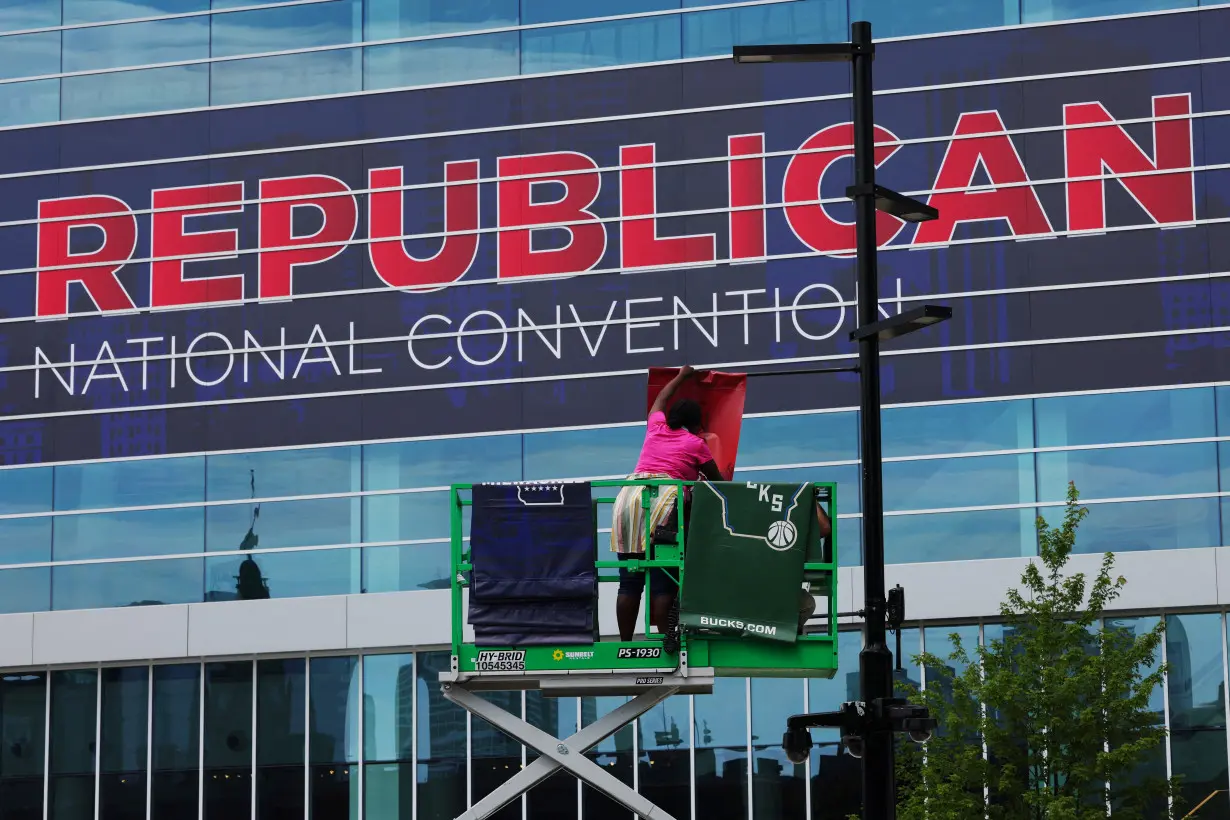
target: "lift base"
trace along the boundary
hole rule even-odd
[[[527,677],[523,686],[509,686],[514,682],[506,677],[501,685],[487,676],[461,681],[442,680],[442,691],[445,698],[487,721],[505,734],[542,755],[456,819],[461,820],[485,820],[558,771],[564,770],[618,803],[644,820],[676,820],[672,816],[623,783],[585,756],[587,752],[672,695],[690,692],[711,693],[713,685],[711,670],[689,670],[686,675],[677,671],[662,674],[644,673],[633,676],[607,673],[603,675],[559,675],[536,678],[545,693],[554,696],[636,694],[632,699],[570,737],[563,739],[555,738],[480,696],[477,691],[490,690],[492,683],[502,689],[534,688]]]

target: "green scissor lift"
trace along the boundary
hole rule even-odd
[[[813,483],[817,501],[825,510],[834,529],[823,549],[807,555],[803,576],[818,604],[813,622],[793,644],[682,633],[677,651],[671,652],[663,634],[651,630],[645,605],[644,640],[601,639],[591,644],[504,648],[467,643],[465,619],[468,577],[472,567],[465,527],[473,484],[457,484],[450,487],[451,581],[451,671],[440,674],[444,696],[543,755],[457,819],[483,820],[562,768],[647,820],[674,820],[670,816],[583,756],[586,752],[673,694],[711,694],[715,677],[833,677],[837,669],[837,593],[836,484]],[[687,585],[683,556],[687,545],[683,504],[677,504],[678,536],[669,543],[653,543],[648,530],[644,534],[646,560],[618,561],[599,532],[599,513],[626,486],[641,486],[643,507],[648,512],[660,487],[675,486],[681,499],[686,482],[666,480],[609,480],[591,482],[596,566],[600,583],[618,582],[617,569],[643,570],[659,567],[676,571],[681,588]],[[554,697],[630,695],[634,698],[568,739],[556,739],[474,693],[534,689]]]

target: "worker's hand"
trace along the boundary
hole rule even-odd
[[[684,365],[680,370],[679,376],[685,379],[690,377],[697,372],[692,366],[688,365]]]

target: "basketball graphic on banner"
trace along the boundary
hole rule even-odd
[[[776,550],[786,550],[793,546],[797,538],[797,532],[795,526],[788,520],[774,522],[769,529],[767,539],[770,546]]]

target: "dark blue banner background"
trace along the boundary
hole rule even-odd
[[[574,328],[565,329],[558,360],[534,333],[510,334],[502,357],[484,368],[464,363],[453,338],[415,343],[422,359],[449,365],[424,371],[408,356],[404,336],[424,314],[448,315],[454,324],[428,323],[419,332],[443,332],[478,310],[493,311],[515,328],[520,308],[537,324],[573,321],[570,305],[584,321],[625,318],[627,300],[664,298],[636,306],[634,315],[670,314],[676,295],[692,311],[735,310],[743,304],[731,291],[763,289],[749,307],[770,308],[775,290],[787,306],[805,286],[828,283],[847,300],[855,298],[852,261],[818,257],[680,271],[586,275],[558,281],[495,284],[495,234],[484,234],[468,284],[425,295],[394,290],[204,310],[0,324],[0,367],[33,365],[36,346],[54,361],[92,360],[105,340],[119,358],[140,353],[124,339],[177,336],[179,352],[200,333],[221,332],[238,348],[247,330],[264,344],[304,344],[317,324],[331,343],[356,337],[403,339],[354,347],[354,369],[383,368],[379,374],[348,375],[350,347],[333,347],[342,376],[326,364],[308,364],[291,380],[300,351],[287,352],[287,378],[275,379],[259,356],[250,356],[251,381],[241,379],[241,356],[222,384],[201,388],[180,369],[172,388],[168,361],[149,362],[144,391],[141,363],[123,364],[128,393],[114,380],[96,381],[80,396],[90,367],[78,367],[73,397],[44,369],[37,400],[32,370],[0,372],[0,461],[14,463],[629,421],[644,411],[644,368],[688,362],[704,365],[851,354],[852,306],[838,329],[836,309],[800,315],[797,322],[818,341],[797,332],[788,313],[720,318],[717,348],[690,322],[670,323],[635,331],[633,343],[659,352],[629,353],[625,326],[611,323],[596,354]],[[616,166],[620,145],[656,142],[658,162],[724,156],[728,135],[765,132],[768,151],[792,151],[819,128],[850,119],[846,100],[655,116],[637,115],[848,92],[846,71],[817,65],[744,66],[710,61],[346,98],[0,132],[0,221],[33,219],[40,199],[102,192],[145,210],[153,189],[242,179],[251,200],[261,178],[325,173],[365,190],[368,169],[402,165],[407,185],[442,181],[444,162],[479,158],[483,177],[493,177],[496,157],[561,150],[584,151],[604,167]],[[1195,165],[1230,162],[1230,118],[1198,114],[1230,109],[1230,64],[1223,61],[1121,72],[1122,67],[1230,57],[1230,9],[883,44],[876,60],[877,122],[904,139],[950,135],[960,113],[996,109],[1010,130],[1060,126],[1065,103],[1099,101],[1118,119],[1150,117],[1152,95],[1191,93]],[[983,347],[885,358],[884,400],[902,402],[1230,380],[1230,334],[1206,332],[1230,324],[1230,281],[1208,278],[935,300],[954,306],[954,321],[900,341],[894,348]],[[1230,225],[1215,223],[1177,229],[1145,229],[1071,238],[967,244],[936,250],[888,250],[880,254],[881,298],[921,295],[1194,275],[1230,270]],[[854,405],[855,378],[800,376],[754,382],[748,412]],[[725,163],[658,169],[659,211],[723,208],[727,200]],[[329,262],[301,269],[294,278],[296,295],[383,287],[358,243]],[[904,192],[932,188],[948,141],[904,146],[880,171],[881,182]],[[1031,180],[1064,177],[1063,136],[1056,130],[1013,137]],[[85,166],[406,136],[398,141],[90,171],[58,171]],[[1198,220],[1230,219],[1230,170],[1196,174]],[[406,193],[406,232],[443,231],[441,188]],[[0,275],[0,319],[20,320],[34,312],[34,275]],[[0,228],[3,268],[34,268],[37,228],[27,225]],[[719,258],[727,255],[725,213],[663,220],[661,234],[717,233]],[[1110,226],[1144,225],[1149,220],[1116,182],[1105,185]],[[199,219],[197,229],[238,227],[241,249],[256,244],[257,208],[250,204],[242,215]],[[805,252],[777,208],[767,212],[769,254]],[[247,295],[256,294],[256,255],[193,267],[192,274],[245,273]],[[1063,185],[1036,187],[1054,229],[1065,230]],[[619,215],[619,177],[607,172],[594,211],[605,218]],[[139,304],[148,304],[148,264],[127,266],[120,277]],[[961,225],[956,240],[1006,235],[1002,222]],[[778,202],[785,157],[767,162],[768,200]],[[482,185],[482,227],[495,226],[495,188]],[[1136,339],[1053,343],[1074,337],[1191,331]],[[618,225],[608,222],[608,250],[600,268],[618,267]],[[465,340],[472,358],[494,356],[499,338]],[[821,193],[840,196],[850,167],[844,162]],[[142,215],[136,258],[149,257],[149,216]],[[1153,152],[1150,124],[1127,128],[1146,152]],[[233,400],[336,392],[350,395],[239,403]],[[431,386],[517,378],[537,381],[475,387]],[[1006,81],[905,93],[910,87],[979,82],[995,77]],[[434,253],[438,239],[407,243],[419,257]],[[202,378],[220,376],[220,360],[196,367]],[[617,116],[632,118],[554,126],[545,123]],[[366,197],[360,195],[359,238],[366,237]],[[1090,74],[1023,81],[1009,79],[1072,72]],[[908,245],[914,230],[907,227],[892,244]],[[486,133],[412,136],[490,128]],[[79,292],[72,308],[91,307]]]

